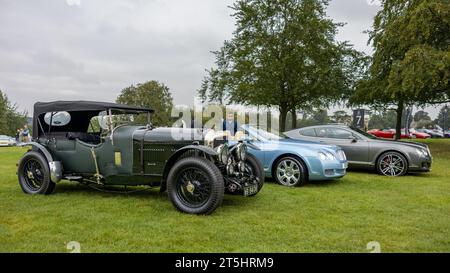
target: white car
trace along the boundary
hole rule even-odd
[[[15,146],[16,144],[16,143],[15,139],[5,135],[0,135],[0,146]]]

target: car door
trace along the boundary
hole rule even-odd
[[[362,139],[355,134],[354,135],[352,131],[342,128],[324,127],[315,128],[315,129],[318,140],[323,143],[336,145],[342,148],[344,151],[350,164],[355,166],[365,164],[369,161],[369,148],[368,141]]]

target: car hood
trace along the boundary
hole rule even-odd
[[[267,141],[264,143],[271,144],[277,145],[275,144],[281,145],[288,148],[293,147],[291,148],[300,147],[304,149],[315,150],[330,150],[335,151],[340,149],[338,146],[325,144],[313,141],[304,140],[286,139],[279,139],[281,140],[271,141]]]
[[[414,148],[428,148],[428,146],[426,144],[414,142],[400,141],[396,140],[382,139],[377,139],[370,141],[374,143],[378,143],[382,144],[385,143],[402,145]]]

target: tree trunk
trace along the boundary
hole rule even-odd
[[[291,125],[292,129],[298,128],[297,127],[297,118],[296,109],[291,109],[291,115],[292,119],[291,123],[292,121]]]
[[[397,117],[396,118],[396,130],[395,139],[398,140],[401,138],[401,124],[404,107],[404,106],[403,102],[400,101],[397,106],[396,113]]]
[[[280,132],[284,132],[286,129],[286,120],[288,111],[287,107],[280,106],[279,111],[280,111],[279,122]]]

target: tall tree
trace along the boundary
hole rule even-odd
[[[149,81],[144,83],[140,83],[136,85],[132,85],[123,89],[117,99],[117,103],[119,103],[136,106],[147,107],[154,109],[155,113],[152,118],[153,125],[158,126],[169,126],[171,122],[171,110],[173,106],[173,99],[168,87],[163,84],[156,81]]]
[[[375,50],[372,59],[368,75],[358,83],[357,90],[351,100],[352,104],[370,104],[388,106],[395,106],[397,114],[396,127],[397,132],[396,139],[400,138],[401,120],[404,110],[407,105],[423,106],[429,104],[442,103],[450,100],[450,0],[382,0],[382,8],[376,15],[373,25],[373,30],[369,32],[370,41]]]
[[[330,119],[328,115],[328,113],[326,109],[316,109],[314,110],[310,110],[303,113],[303,117],[299,121],[299,123],[300,127],[304,127],[316,125],[325,124],[330,123]]]
[[[450,110],[448,106],[446,105],[441,108],[437,117],[435,121],[434,122],[438,125],[445,130],[449,130],[450,126],[450,122],[449,118],[450,114]]]
[[[347,120],[352,118],[351,117],[351,116],[347,114],[347,112],[343,110],[337,110],[339,111],[335,111],[332,116],[333,121],[337,123],[346,123]]]
[[[422,110],[417,111],[414,115],[413,120],[417,122],[417,121],[422,120],[430,120],[431,122],[431,116],[430,118],[429,113]]]
[[[9,102],[7,97],[1,90],[0,92],[0,131],[2,134],[6,134],[7,131],[9,131],[8,124],[7,126],[9,107]]]
[[[200,96],[205,100],[271,107],[277,107],[280,114],[279,122],[281,131],[286,128],[286,118],[289,111],[292,116],[292,128],[296,128],[297,109],[309,109],[326,106],[330,103],[340,100],[344,94],[350,91],[354,82],[348,74],[354,71],[362,55],[355,51],[346,43],[340,43],[335,40],[339,24],[335,23],[326,16],[327,0],[239,0],[232,5],[236,22],[236,29],[231,40],[225,41],[223,47],[215,53],[216,67],[209,70],[199,91]]]
[[[378,129],[391,128],[395,127],[396,121],[396,112],[393,110],[378,110],[380,111],[375,111],[371,114],[368,126],[369,129]]]
[[[11,135],[9,136],[15,135],[17,129],[22,128],[27,122],[27,117],[26,119],[27,113],[25,112],[20,113],[17,109],[17,105],[13,103],[8,99],[7,95],[0,90],[0,134]]]

